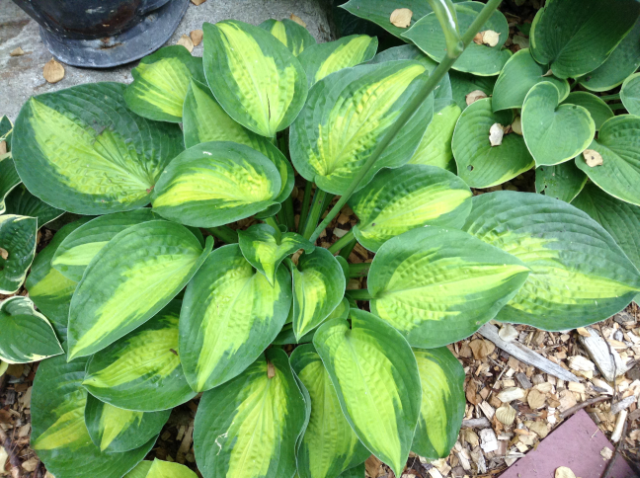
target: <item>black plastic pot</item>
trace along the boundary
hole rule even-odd
[[[130,62],[151,53],[165,43],[176,29],[188,6],[189,0],[12,0],[21,8],[31,16],[41,27],[41,37],[53,55],[63,62],[75,66],[98,68],[107,68]]]

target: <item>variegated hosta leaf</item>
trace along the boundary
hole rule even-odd
[[[577,91],[569,94],[562,104],[570,104],[582,106],[588,111],[594,121],[596,131],[599,131],[602,126],[606,121],[614,116],[614,113],[610,106],[603,100],[599,97],[591,93],[583,91]]]
[[[68,279],[78,282],[82,279],[84,272],[91,261],[108,242],[119,233],[133,225],[159,218],[148,208],[142,208],[136,210],[110,214],[98,217],[79,227],[68,235],[60,244],[56,250],[51,260],[51,265]]]
[[[420,164],[436,166],[443,169],[456,173],[458,168],[455,163],[451,146],[453,136],[456,124],[461,114],[461,109],[452,99],[450,102],[434,113],[432,121],[429,124],[418,147],[409,162],[409,164]]]
[[[230,478],[292,477],[296,471],[295,448],[298,438],[304,430],[306,415],[305,402],[291,370],[286,353],[280,348],[270,348],[240,375],[231,381],[203,394],[195,419],[194,444],[196,459],[199,469],[205,478],[223,477]]]
[[[245,145],[228,142],[209,142],[194,146],[186,150],[171,162],[158,182],[153,203],[153,210],[165,218],[195,227],[213,227],[227,224],[251,216],[275,203],[281,189],[281,178],[277,169],[271,161],[261,153]]]
[[[358,217],[360,222],[353,227],[355,236],[364,247],[375,252],[389,239],[414,228],[429,225],[458,228],[462,227],[471,208],[471,192],[468,186],[454,174],[434,166],[420,165],[406,165],[396,169],[380,171],[367,186],[350,198],[349,204]]]
[[[280,173],[281,181],[281,189],[275,201],[282,202],[289,196],[294,186],[294,172],[292,166],[279,149],[270,140],[247,129],[232,119],[219,105],[206,85],[193,81],[188,90],[183,115],[183,124],[185,143],[187,148],[203,143],[213,141],[229,141],[246,145],[264,154],[276,167]]]
[[[365,464],[363,463],[347,470],[340,475],[339,478],[366,478],[365,469]]]
[[[153,462],[149,461],[144,461],[140,463],[131,471],[123,478],[197,478],[198,475],[187,467],[178,463],[162,461],[155,458]]]
[[[6,214],[0,216],[0,293],[9,295],[17,292],[24,282],[27,272],[34,259],[36,246],[37,224],[37,218]]]
[[[100,214],[129,210],[148,204],[153,189],[164,168],[183,148],[182,135],[179,126],[149,121],[135,114],[126,107],[123,96],[126,85],[115,83],[96,83],[82,85],[33,97],[23,106],[15,125],[12,152],[18,173],[30,192],[47,203],[57,208],[83,215]]]
[[[291,280],[286,267],[282,266],[277,270],[274,285],[270,284],[262,273],[257,272],[243,256],[238,244],[221,247],[210,254],[200,270],[187,287],[180,319],[180,340],[183,366],[187,379],[193,390],[200,391],[211,389],[237,376],[253,363],[275,338],[285,322],[291,306]]]
[[[131,226],[117,235],[97,254],[89,265],[72,298],[69,315],[69,359],[91,355],[101,350],[146,322],[164,307],[187,283],[203,263],[212,247],[212,241],[208,240],[204,250],[195,235],[179,224],[161,220],[155,220]]]
[[[270,33],[289,49],[292,54],[297,57],[306,49],[316,44],[316,41],[306,28],[296,22],[289,19],[284,19],[279,21],[274,19],[270,19],[260,24],[259,26]]]
[[[274,285],[276,272],[285,257],[301,249],[308,253],[312,253],[315,248],[313,244],[299,234],[291,232],[283,233],[277,232],[269,224],[254,224],[244,231],[238,231],[240,249],[246,260],[267,278],[269,284]]]
[[[500,310],[517,292],[526,280],[530,270],[519,259],[483,242],[460,230],[429,226],[412,230],[390,240],[381,247],[373,260],[368,277],[368,289],[373,298],[370,303],[371,311],[390,324],[404,335],[412,346],[423,348],[439,347],[462,339],[471,335],[485,323],[494,318]]]
[[[141,447],[130,451],[119,453],[110,453],[102,452],[93,443],[84,421],[87,392],[81,385],[85,372],[86,360],[82,359],[67,363],[63,355],[43,362],[39,367],[34,383],[31,404],[32,427],[31,446],[45,465],[48,471],[58,477],[71,478],[111,478],[124,475],[141,461],[154,445],[154,438]]]
[[[180,45],[165,47],[142,59],[137,67],[131,71],[134,81],[125,89],[124,96],[128,108],[138,115],[152,120],[179,123],[182,118],[184,101],[191,78],[204,82],[202,58],[193,57],[189,51]]]
[[[39,361],[50,357],[62,354],[63,350],[50,323],[45,316],[36,311],[33,303],[30,299],[20,296],[14,296],[0,303],[0,345],[0,359],[7,363],[27,363]]]
[[[0,360],[0,378],[7,371],[9,364]]]
[[[123,452],[132,450],[140,447],[151,440],[155,441],[170,416],[171,410],[148,413],[121,409],[105,403],[88,394],[85,412],[85,420],[88,431],[94,444],[103,452]]]
[[[432,12],[429,2],[422,0],[396,0],[392,2],[385,0],[351,0],[340,7],[358,17],[370,21],[378,25],[397,37],[404,40],[401,36],[407,29],[397,27],[391,23],[390,18],[393,11],[400,8],[406,8],[412,10],[412,23],[414,23],[426,15]]]
[[[309,87],[321,80],[330,74],[345,68],[352,67],[367,62],[373,58],[376,53],[378,45],[378,38],[366,35],[351,35],[339,39],[339,40],[313,45],[306,49],[299,59],[305,71],[308,81]]]
[[[301,478],[336,478],[345,470],[363,462],[369,457],[370,453],[362,444],[343,415],[339,399],[328,373],[313,346],[309,344],[296,348],[290,358],[292,368],[309,393],[311,404],[311,412],[310,419],[297,451],[298,473]]]
[[[249,129],[263,136],[274,137],[277,132],[287,128],[296,117],[303,106],[307,95],[307,80],[303,68],[293,54],[279,40],[264,29],[234,20],[226,20],[213,25],[208,23],[203,24],[204,36],[204,69],[207,81],[217,101],[232,118]]]
[[[458,437],[465,411],[466,401],[464,390],[465,371],[459,361],[446,347],[427,350],[421,349],[413,349],[418,365],[422,387],[422,398],[420,416],[412,447],[412,451],[430,460],[434,460],[448,456]]]
[[[581,171],[577,167],[573,161],[566,162],[553,166],[541,166],[535,170],[535,187],[537,193],[546,195],[570,203],[580,192],[588,181],[588,177]]]
[[[0,156],[0,214],[4,213],[6,209],[5,200],[6,197],[21,181],[16,170],[13,159],[9,154],[3,158]]]
[[[18,185],[6,198],[5,204],[6,206],[6,213],[16,215],[33,217],[37,218],[37,224],[39,228],[60,217],[65,211],[52,207],[31,194],[24,185]]]
[[[195,396],[188,384],[181,366],[179,347],[179,330],[178,325],[181,303],[173,300],[153,318],[145,324],[102,351],[93,356],[87,367],[87,373],[82,385],[93,395],[102,401],[119,408],[148,412],[168,410],[186,402]]]
[[[341,265],[327,249],[316,247],[314,252],[300,256],[297,267],[292,267],[293,293],[293,328],[295,336],[299,339],[322,323],[339,305],[343,298],[346,286],[346,281]]]
[[[350,309],[351,328],[348,321],[340,319],[328,321],[320,327],[314,338],[314,344],[326,368],[337,393],[343,413],[359,439],[374,455],[391,467],[396,476],[400,476],[407,460],[418,420],[422,393],[417,363],[409,345],[401,334],[372,314],[358,309]]]
[[[367,160],[388,129],[396,120],[410,100],[427,79],[424,66],[417,61],[401,60],[344,69],[329,76],[314,85],[304,108],[292,126],[290,133],[290,150],[292,161],[299,173],[308,180],[313,180],[322,190],[335,194],[343,194]],[[397,167],[408,162],[416,149],[433,114],[433,97],[431,94],[385,150],[360,184],[364,186],[379,169],[386,167]]]
[[[547,330],[564,330],[583,326],[606,319],[625,307],[640,290],[640,274],[613,239],[599,224],[582,211],[564,202],[537,194],[508,191],[500,191],[474,197],[472,211],[464,227],[470,234],[519,258],[531,269],[528,279],[512,300],[501,310],[496,319],[504,322],[523,323]]]

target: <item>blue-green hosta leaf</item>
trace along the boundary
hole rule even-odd
[[[554,84],[549,82],[542,82],[533,86],[528,92],[523,105],[521,114],[522,120],[522,130],[525,142],[536,163],[536,167],[543,165],[551,166],[567,161],[577,156],[589,146],[595,134],[595,122],[586,108],[573,104],[560,104],[560,96],[558,90]]]
[[[65,211],[50,206],[31,194],[23,185],[18,185],[6,198],[6,213],[23,216],[35,217],[38,221],[37,223],[39,228],[60,217]]]
[[[509,27],[506,19],[501,12],[495,11],[483,26],[482,30],[493,30],[499,34],[499,39],[497,45],[493,47],[471,43],[460,56],[452,68],[458,71],[484,76],[491,76],[498,75],[511,55],[509,50],[503,48],[509,34]],[[441,62],[447,54],[445,35],[435,12],[424,17],[414,24],[407,32],[402,35],[403,39],[411,41],[435,61]],[[477,2],[462,2],[454,5],[460,31],[466,31],[478,15],[484,4]]]
[[[513,115],[511,111],[505,111],[493,112],[492,107],[492,98],[487,98],[476,101],[463,111],[456,125],[452,141],[452,150],[457,166],[459,176],[470,186],[476,188],[486,188],[498,185],[510,180],[533,167],[534,162],[522,136],[512,133],[504,135],[501,145],[492,146],[489,138],[491,127],[497,123],[505,127],[512,123]]]
[[[349,35],[338,40],[314,45],[306,49],[299,59],[305,71],[308,81],[309,88],[310,87],[330,74],[345,68],[352,67],[367,62],[373,58],[376,53],[378,45],[378,38],[366,35]]]
[[[153,210],[165,218],[195,227],[213,227],[227,224],[254,215],[275,203],[281,189],[281,178],[277,168],[265,155],[245,145],[229,142],[208,142],[191,147],[175,158],[166,169],[157,185],[153,202]]]
[[[18,291],[25,279],[28,270],[35,257],[37,229],[37,218],[6,214],[0,216],[0,294],[10,295]]]
[[[270,19],[260,24],[259,26],[270,33],[289,49],[292,54],[297,57],[306,49],[316,44],[316,41],[306,28],[296,22],[289,19],[284,19],[279,21],[274,19]]]
[[[319,328],[314,338],[314,345],[324,364],[337,393],[343,413],[359,439],[374,455],[391,467],[396,476],[400,476],[407,460],[419,416],[422,393],[416,360],[407,341],[394,329],[372,314],[356,309],[350,309],[351,328],[348,321],[340,319],[328,321]]]
[[[587,182],[588,178],[582,171],[578,169],[573,161],[569,161],[553,166],[541,166],[535,170],[535,187],[537,193],[546,195],[563,201],[569,203],[577,196],[584,187]]]
[[[102,401],[119,408],[138,411],[149,412],[168,410],[186,402],[195,396],[188,384],[181,365],[179,346],[179,330],[178,326],[181,302],[173,300],[153,318],[145,324],[92,357],[87,367],[87,372],[83,385],[90,393]]]
[[[82,85],[33,97],[23,106],[15,125],[12,152],[18,173],[30,192],[50,205],[67,211],[85,215],[124,211],[149,204],[151,193],[164,168],[184,147],[181,132],[177,125],[153,122],[136,115],[126,107],[123,96],[126,85],[115,83],[97,83]]]
[[[180,45],[165,47],[142,59],[137,67],[132,70],[133,82],[125,89],[124,96],[128,108],[138,115],[152,120],[178,123],[182,121],[183,105],[191,79],[205,82],[202,58],[193,57],[189,51]]]
[[[16,170],[14,162],[10,154],[3,156],[5,157],[0,156],[0,214],[4,213],[6,209],[5,203],[5,199],[7,196],[21,181]]]
[[[563,78],[573,78],[587,74],[602,65],[608,57],[633,26],[640,13],[640,4],[634,0],[617,0],[614,7],[609,0],[550,0],[536,15],[530,32],[531,54],[538,63],[549,66],[556,77]]]
[[[307,103],[290,130],[290,150],[292,161],[299,173],[308,180],[313,180],[322,190],[335,194],[342,194],[349,186],[376,146],[416,92],[426,82],[425,67],[417,61],[401,60],[344,69],[329,76],[314,85],[310,92]],[[433,114],[433,98],[431,94],[405,126],[384,151],[376,163],[361,182],[361,187],[367,184],[377,171],[385,167],[397,167],[408,162],[416,149]]]
[[[637,116],[640,115],[640,73],[636,73],[628,77],[623,84],[620,93],[620,98],[624,106],[629,113]]]
[[[308,253],[312,253],[315,248],[313,244],[299,234],[291,232],[277,234],[274,228],[267,224],[254,224],[246,230],[238,232],[240,249],[246,260],[267,278],[269,284],[274,285],[276,273],[284,258],[301,249]]]
[[[496,319],[504,322],[523,323],[547,330],[563,330],[583,326],[606,319],[627,306],[640,289],[640,274],[606,230],[584,212],[564,202],[537,194],[508,191],[500,191],[474,197],[472,210],[464,229],[472,235],[522,260],[532,270],[526,282],[513,299],[501,310]]]
[[[240,375],[231,381],[203,394],[195,419],[194,444],[196,459],[204,478],[226,477],[231,478],[293,477],[296,470],[295,459],[295,445],[304,428],[306,417],[305,402],[290,367],[286,353],[278,348],[270,348]]]
[[[439,347],[468,337],[496,315],[505,304],[514,297],[527,278],[530,270],[520,260],[459,230],[429,226],[424,228],[418,228],[391,239],[380,248],[373,261],[368,276],[368,290],[373,298],[370,303],[371,311],[387,322],[404,335],[412,346],[423,348]]]
[[[236,377],[255,361],[275,338],[286,321],[291,305],[291,280],[287,269],[284,265],[277,269],[274,285],[270,284],[262,273],[257,272],[243,256],[238,244],[221,247],[212,252],[187,288],[180,319],[180,338],[183,367],[188,381],[192,389],[199,392],[213,388]]]
[[[226,20],[213,25],[208,23],[203,24],[204,36],[204,69],[207,81],[217,101],[232,118],[247,128],[263,136],[271,137],[291,124],[303,107],[307,94],[307,78],[301,65],[291,52],[279,40],[264,29],[234,20]]]
[[[295,349],[290,358],[292,368],[309,393],[311,405],[310,419],[297,451],[298,473],[301,478],[336,478],[345,470],[363,462],[369,457],[370,453],[361,443],[343,415],[338,397],[329,375],[313,345],[309,344]]]
[[[367,186],[350,198],[349,205],[361,221],[353,227],[355,237],[366,248],[375,252],[389,239],[412,229],[427,225],[434,225],[461,229],[471,208],[471,191],[463,181],[452,173],[433,166],[411,164],[396,169],[380,171]]]
[[[293,267],[292,273],[293,291],[293,330],[298,340],[322,323],[340,304],[343,298],[346,286],[346,281],[341,265],[327,249],[317,247],[314,252],[300,256],[297,267]]]
[[[385,0],[351,0],[340,7],[358,17],[370,21],[378,25],[397,37],[404,40],[403,35],[408,29],[397,27],[391,23],[390,18],[394,10],[402,8],[410,9],[413,13],[412,18],[412,25],[426,15],[433,12],[427,1],[423,0],[396,0],[392,2]]]
[[[14,296],[0,303],[0,345],[0,359],[7,363],[27,363],[34,362],[62,354],[63,350],[50,323],[45,316],[36,311],[33,303],[30,299],[20,296]]]
[[[69,314],[69,359],[91,355],[103,349],[143,324],[161,310],[190,280],[205,260],[212,246],[212,241],[208,240],[204,250],[195,235],[179,224],[161,220],[155,220],[131,226],[115,236],[94,258],[89,265],[72,298]]]
[[[449,72],[451,86],[452,90],[453,98],[456,103],[461,109],[463,111],[467,108],[466,97],[469,93],[478,90],[483,91],[487,96],[491,96],[493,92],[497,78],[498,77],[489,77],[477,76],[451,70]]]
[[[12,133],[13,125],[10,119],[6,116],[2,116],[0,119],[0,139],[7,141],[7,149],[9,152],[11,147],[10,142],[11,135]]]
[[[458,437],[465,411],[466,401],[464,390],[465,371],[459,361],[446,347],[427,350],[413,348],[418,365],[422,387],[422,398],[420,416],[412,447],[412,451],[430,460],[447,457]]]
[[[591,181],[611,195],[623,201],[640,206],[640,149],[640,117],[629,115],[621,115],[610,119],[604,123],[596,139],[587,148],[596,151],[603,157],[603,165],[592,167],[587,165],[583,155],[578,156],[575,161],[578,168],[585,172]]]
[[[47,470],[58,477],[71,478],[111,478],[122,476],[137,465],[153,447],[155,439],[151,440],[141,447],[130,451],[119,453],[105,453],[93,444],[84,420],[87,392],[81,385],[85,372],[86,360],[82,359],[67,363],[63,355],[44,362],[40,365],[34,383],[31,404],[32,427],[31,440],[31,447],[46,466]]]
[[[456,124],[460,116],[462,110],[452,99],[448,104],[434,114],[433,118],[426,130],[420,144],[408,164],[419,164],[436,166],[443,169],[456,173],[457,167],[455,163],[451,146],[453,136]]]
[[[601,127],[606,121],[614,116],[614,113],[610,107],[599,97],[588,92],[578,91],[569,94],[562,104],[570,104],[582,106],[588,111],[594,121],[596,131],[599,131]]]
[[[85,412],[85,422],[93,443],[103,452],[123,452],[133,450],[142,446],[150,440],[155,440],[169,418],[171,410],[147,413],[121,409],[105,403],[88,394]]]
[[[494,111],[516,108],[521,108],[528,92],[535,84],[545,81],[554,84],[559,92],[560,102],[568,96],[570,91],[568,81],[564,79],[558,79],[552,76],[546,76],[547,69],[535,61],[531,55],[529,49],[522,49],[513,55],[506,63],[497,80],[493,91],[492,106]]]

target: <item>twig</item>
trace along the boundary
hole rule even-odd
[[[600,396],[583,402],[572,407],[561,414],[563,419],[565,419],[582,409],[594,404],[597,403],[608,400],[611,397],[605,396]]]
[[[611,470],[625,438],[628,424],[628,420],[625,421],[623,428],[621,437],[616,446],[613,453],[612,457],[606,467],[601,476],[601,478],[606,478]]]

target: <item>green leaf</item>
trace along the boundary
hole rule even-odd
[[[53,207],[45,203],[31,194],[23,185],[18,185],[6,198],[5,204],[6,206],[6,213],[16,215],[33,217],[37,218],[38,229],[61,216],[65,211]]]
[[[186,466],[181,464],[158,460],[156,457],[153,462],[145,478],[196,478],[199,476]]]
[[[357,17],[370,21],[378,25],[393,35],[403,40],[403,35],[407,30],[393,25],[390,21],[390,16],[394,10],[402,8],[408,8],[413,12],[412,19],[412,25],[426,15],[433,12],[428,2],[424,0],[396,0],[392,2],[385,0],[351,0],[340,6]]]
[[[640,13],[640,4],[634,0],[618,0],[613,9],[610,0],[550,0],[536,15],[530,33],[531,53],[538,63],[549,66],[556,77],[563,78],[576,77],[587,74],[602,65],[611,53],[633,26]]]
[[[179,321],[181,302],[172,301],[154,317],[142,326],[93,356],[87,366],[87,373],[82,385],[93,395],[102,401],[119,408],[144,412],[153,412],[172,409],[192,399],[195,395],[188,384],[181,365],[179,343]]]
[[[452,141],[452,150],[457,166],[459,176],[470,186],[474,188],[486,188],[498,185],[508,181],[533,167],[534,162],[522,136],[513,133],[504,135],[501,145],[492,146],[489,138],[491,127],[497,123],[505,127],[511,124],[513,120],[513,115],[511,111],[504,111],[494,112],[492,108],[492,98],[487,98],[476,101],[463,111],[456,125]]]
[[[465,372],[459,361],[446,347],[427,350],[421,349],[413,349],[418,365],[422,387],[422,398],[420,415],[412,447],[414,452],[430,460],[434,460],[448,456],[458,437],[465,411],[466,401],[464,389]]]
[[[188,286],[185,294],[180,323],[180,339],[183,367],[190,386],[197,392],[208,390],[232,379],[240,374],[256,360],[275,338],[285,323],[291,306],[291,281],[287,268],[282,266],[277,270],[274,285],[270,284],[262,273],[257,272],[243,256],[237,243],[219,248],[212,252]]]
[[[85,420],[88,431],[95,446],[99,448],[101,452],[123,452],[133,450],[142,446],[150,440],[155,441],[169,418],[171,410],[149,413],[124,410],[102,402],[91,395],[88,395],[85,411]]]
[[[260,24],[259,26],[270,33],[289,49],[292,54],[297,57],[306,49],[316,44],[316,41],[306,28],[296,22],[289,19],[284,19],[279,21],[274,19],[270,19]]]
[[[624,82],[620,91],[620,98],[624,106],[629,113],[637,116],[640,115],[640,73],[636,73],[628,77]]]
[[[509,34],[509,27],[506,19],[502,13],[496,10],[483,26],[481,30],[492,30],[500,34],[498,44],[494,47],[479,45],[473,42],[468,45],[452,67],[455,70],[481,76],[491,76],[498,75],[511,55],[509,50],[503,48]],[[447,53],[446,38],[435,12],[425,16],[412,26],[407,32],[402,35],[403,39],[411,41],[435,61],[440,62],[444,59]],[[477,2],[463,2],[454,5],[460,31],[467,31],[485,4]]]
[[[420,411],[421,394],[420,379],[416,360],[407,341],[394,329],[372,314],[358,309],[350,309],[351,328],[347,320],[335,319],[327,322],[320,327],[314,338],[314,345],[324,364],[335,388],[345,417],[360,440],[374,455],[391,467],[396,476],[400,476],[409,454]]]
[[[307,78],[301,65],[289,50],[275,37],[261,28],[233,20],[226,20],[213,25],[208,23],[203,24],[204,36],[204,70],[207,81],[217,101],[232,118],[247,128],[263,136],[271,137],[291,124],[303,107],[307,94]]]
[[[281,177],[275,165],[263,154],[247,146],[229,142],[208,142],[191,147],[175,158],[165,170],[157,185],[153,202],[154,211],[168,219],[195,227],[213,227],[227,224],[253,215],[274,204],[281,189]]]
[[[292,267],[293,299],[293,327],[296,338],[299,339],[318,326],[341,304],[346,288],[346,281],[341,265],[333,255],[327,249],[316,247],[314,252],[300,256],[297,267]]]
[[[595,135],[595,125],[594,121],[586,108],[571,104],[561,104],[558,90],[551,82],[541,82],[532,87],[527,94],[522,109],[522,130],[526,144],[534,159],[537,167],[541,165],[556,165],[574,158],[588,147]]]
[[[33,302],[26,297],[15,296],[0,302],[0,329],[2,333],[0,337],[0,360],[10,364],[35,362],[58,355],[64,352],[51,325],[45,316],[35,310]]]
[[[373,58],[376,53],[378,45],[378,38],[366,35],[349,35],[338,40],[314,45],[306,49],[299,59],[305,71],[308,81],[309,88],[310,87],[330,74],[345,68],[352,67],[367,62]]]
[[[9,364],[0,360],[0,378],[7,371]]]
[[[10,154],[4,157],[0,156],[0,214],[4,213],[6,209],[5,200],[7,196],[21,181],[16,170],[14,162]]]
[[[310,419],[297,451],[298,473],[301,478],[336,478],[344,471],[364,462],[371,454],[362,444],[343,415],[339,399],[328,373],[314,347],[309,343],[295,349],[290,358],[292,368],[309,393],[311,405]]]
[[[87,392],[81,385],[85,373],[86,359],[79,360],[68,363],[63,355],[43,362],[39,367],[34,382],[31,404],[32,427],[31,446],[51,474],[66,478],[111,478],[124,475],[141,461],[154,445],[154,438],[141,447],[124,453],[105,453],[93,444],[84,421]]]
[[[577,91],[569,94],[562,104],[570,104],[582,106],[588,111],[594,121],[596,131],[599,131],[602,125],[606,121],[614,116],[614,113],[610,107],[599,97],[587,92]]]
[[[380,248],[373,261],[368,276],[368,290],[373,298],[370,302],[371,311],[387,322],[404,335],[412,346],[423,348],[439,347],[468,337],[493,318],[508,301],[512,299],[527,278],[530,270],[519,259],[481,241],[462,231],[431,226],[424,228],[418,228],[391,239]]]
[[[138,115],[152,120],[178,123],[182,121],[183,107],[188,87],[192,79],[204,82],[202,58],[193,57],[187,49],[180,45],[165,47],[142,59],[137,67],[132,70],[133,82],[125,89],[124,98],[128,108]]]
[[[573,161],[570,161],[553,166],[541,166],[535,170],[535,187],[537,193],[552,197],[563,201],[569,203],[577,196],[584,187],[588,179],[586,175],[578,169]]]
[[[496,82],[493,92],[493,100],[492,105],[494,111],[516,108],[522,108],[527,92],[535,85],[544,81],[552,83],[558,89],[561,102],[568,96],[570,91],[568,81],[564,79],[558,79],[552,76],[546,76],[547,69],[535,61],[531,55],[529,49],[522,49],[516,53],[507,61]]]
[[[54,207],[82,215],[101,214],[128,210],[144,206],[149,203],[151,193],[164,168],[184,147],[180,128],[176,125],[153,122],[136,115],[126,108],[123,96],[126,85],[115,83],[95,83],[82,85],[30,98],[22,108],[15,125],[12,152],[17,170],[29,191],[40,199]]]
[[[589,167],[581,154],[575,161],[577,166],[598,186],[617,199],[636,205],[640,205],[640,157],[640,117],[629,115],[621,115],[606,121],[599,132],[598,137],[589,145],[589,149],[597,151],[603,158],[603,164],[599,166]]]
[[[229,478],[292,477],[296,471],[295,460],[295,445],[304,428],[306,415],[304,399],[291,370],[286,353],[278,348],[270,348],[239,376],[227,383],[203,394],[195,419],[194,442],[196,461],[203,476],[209,478],[224,476]]]
[[[10,295],[16,293],[23,284],[29,268],[34,259],[36,247],[37,219],[29,217],[6,214],[0,216],[0,247],[2,254],[0,258],[0,294]]]
[[[418,164],[435,166],[456,173],[457,167],[455,163],[451,146],[453,136],[456,124],[460,116],[462,111],[458,105],[452,100],[444,107],[435,113],[418,147],[408,164]]]
[[[153,463],[152,461],[141,461],[137,466],[124,476],[124,478],[146,478],[149,471]]]
[[[375,252],[388,240],[409,230],[426,225],[434,225],[461,229],[471,208],[471,191],[463,181],[452,173],[433,166],[421,165],[406,165],[396,169],[380,171],[367,186],[350,198],[349,205],[360,220],[353,228],[355,236],[364,247]]]
[[[499,191],[474,197],[472,211],[464,228],[472,235],[507,252],[520,259],[531,269],[528,279],[515,297],[499,313],[496,320],[507,322],[528,324],[541,329],[558,331],[584,326],[606,319],[626,307],[640,289],[640,274],[607,232],[584,212],[564,202],[537,194],[508,191]]]
[[[277,270],[284,259],[298,250],[302,249],[308,253],[312,253],[315,248],[309,241],[299,234],[291,232],[284,233],[276,232],[274,228],[267,224],[255,224],[243,231],[238,231],[240,249],[246,260],[261,273],[266,277],[269,284],[274,285]]]
[[[311,331],[299,339],[300,340],[296,339],[292,323],[286,323],[283,327],[276,338],[272,343],[272,345],[291,345],[304,344],[312,342],[314,336],[317,330],[315,329]]]
[[[156,220],[131,226],[114,237],[94,258],[89,265],[72,298],[69,315],[69,360],[98,352],[143,324],[161,310],[190,280],[205,260],[212,246],[212,240],[208,241],[204,250],[195,236],[183,226],[166,221]]]
[[[365,464],[363,463],[347,470],[338,477],[341,478],[361,478],[365,477],[366,478],[365,469]]]
[[[335,194],[343,194],[387,131],[396,120],[416,92],[427,80],[424,66],[417,61],[402,60],[348,68],[332,74],[314,85],[310,92],[307,104],[290,129],[290,150],[292,161],[297,170],[305,179],[314,181],[322,190]],[[416,149],[433,114],[433,97],[431,94],[384,151],[376,163],[360,183],[360,188],[367,184],[377,171],[385,167],[398,167],[408,162]]]
[[[466,97],[469,93],[478,90],[482,91],[488,96],[492,96],[497,77],[487,77],[477,76],[452,70],[450,70],[449,74],[453,97],[454,100],[463,112],[467,108]]]

